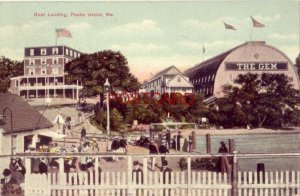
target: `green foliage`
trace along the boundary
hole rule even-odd
[[[124,128],[123,121],[123,116],[119,113],[117,109],[114,108],[110,110],[110,129],[113,131],[117,131],[117,132]],[[102,127],[102,130],[106,130],[107,122],[107,111],[105,110],[101,110],[101,111],[96,113],[94,119],[95,122]]]
[[[0,92],[3,93],[7,92],[8,89],[10,85],[10,78],[12,77],[19,76],[24,74],[23,63],[23,62],[16,61],[10,60],[10,59],[3,56],[1,57],[0,58],[0,79],[1,77],[0,84]]]
[[[110,82],[112,91],[121,90],[127,92],[137,91],[139,88],[139,84],[137,80],[130,72],[129,68],[127,64],[127,59],[119,52],[109,51],[104,51],[98,52],[91,54],[81,55],[80,58],[75,59],[66,65],[65,70],[68,74],[66,78],[66,83],[70,84],[75,83],[77,80],[83,83],[83,94],[90,96],[98,95],[103,92],[103,86],[105,82],[106,78],[108,78]]]
[[[241,126],[248,124],[259,127],[263,126],[274,127],[280,127],[284,124],[295,124],[297,121],[296,114],[298,113],[297,104],[299,104],[299,91],[295,90],[285,74],[268,74],[264,73],[261,75],[248,73],[244,75],[239,75],[235,82],[239,86],[224,86],[223,89],[224,94],[226,95],[224,99],[220,99],[216,102],[219,107],[219,111],[214,108],[210,108],[211,113],[209,118],[218,123],[218,124],[226,127]]]
[[[191,169],[196,170],[200,170],[215,171],[217,170],[217,166],[218,158],[198,158],[196,159],[191,161]],[[179,166],[181,169],[182,170],[186,170],[187,168],[187,162],[185,158],[181,158],[179,162]]]

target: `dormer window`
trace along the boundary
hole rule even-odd
[[[41,55],[46,55],[46,48],[42,48],[41,51]]]
[[[30,56],[34,56],[34,49],[30,49]]]
[[[58,54],[58,48],[52,48],[52,54]]]

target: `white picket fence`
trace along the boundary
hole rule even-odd
[[[223,175],[212,172],[192,172],[192,180],[190,184],[187,183],[187,172],[171,172],[170,181],[168,177],[165,178],[165,184],[163,181],[163,172],[149,172],[147,176],[144,176],[144,182],[136,183],[136,175],[128,176],[128,172],[107,172],[95,173],[95,176],[91,175],[88,176],[88,172],[83,172],[79,173],[72,173],[66,174],[52,173],[48,175],[34,174],[25,175],[27,179],[31,179],[27,186],[25,186],[25,195],[65,195],[63,196],[71,195],[77,196],[86,195],[102,196],[111,195],[117,196],[124,195],[131,195],[135,196],[140,195],[158,196],[162,195],[175,196],[181,196],[190,195],[194,196],[199,195],[206,195],[215,196],[213,195],[225,196],[230,195],[231,184],[227,184],[227,174]],[[138,178],[141,179],[141,174]]]

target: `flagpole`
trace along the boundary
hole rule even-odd
[[[250,40],[248,41],[252,41],[254,30],[254,28],[252,23],[250,20]],[[251,18],[251,16],[249,17]],[[251,19],[251,20],[252,20],[253,19]]]

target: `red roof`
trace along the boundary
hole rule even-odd
[[[1,94],[0,95],[0,114],[2,117],[4,109],[7,108],[11,109],[12,113],[12,118],[13,132],[18,132],[31,131],[37,129],[49,128],[53,126],[51,122],[48,120],[41,114],[26,102],[23,98],[13,94],[3,93]],[[3,119],[3,124],[4,132],[10,132],[11,130],[10,111],[6,110],[4,115],[5,115]]]

